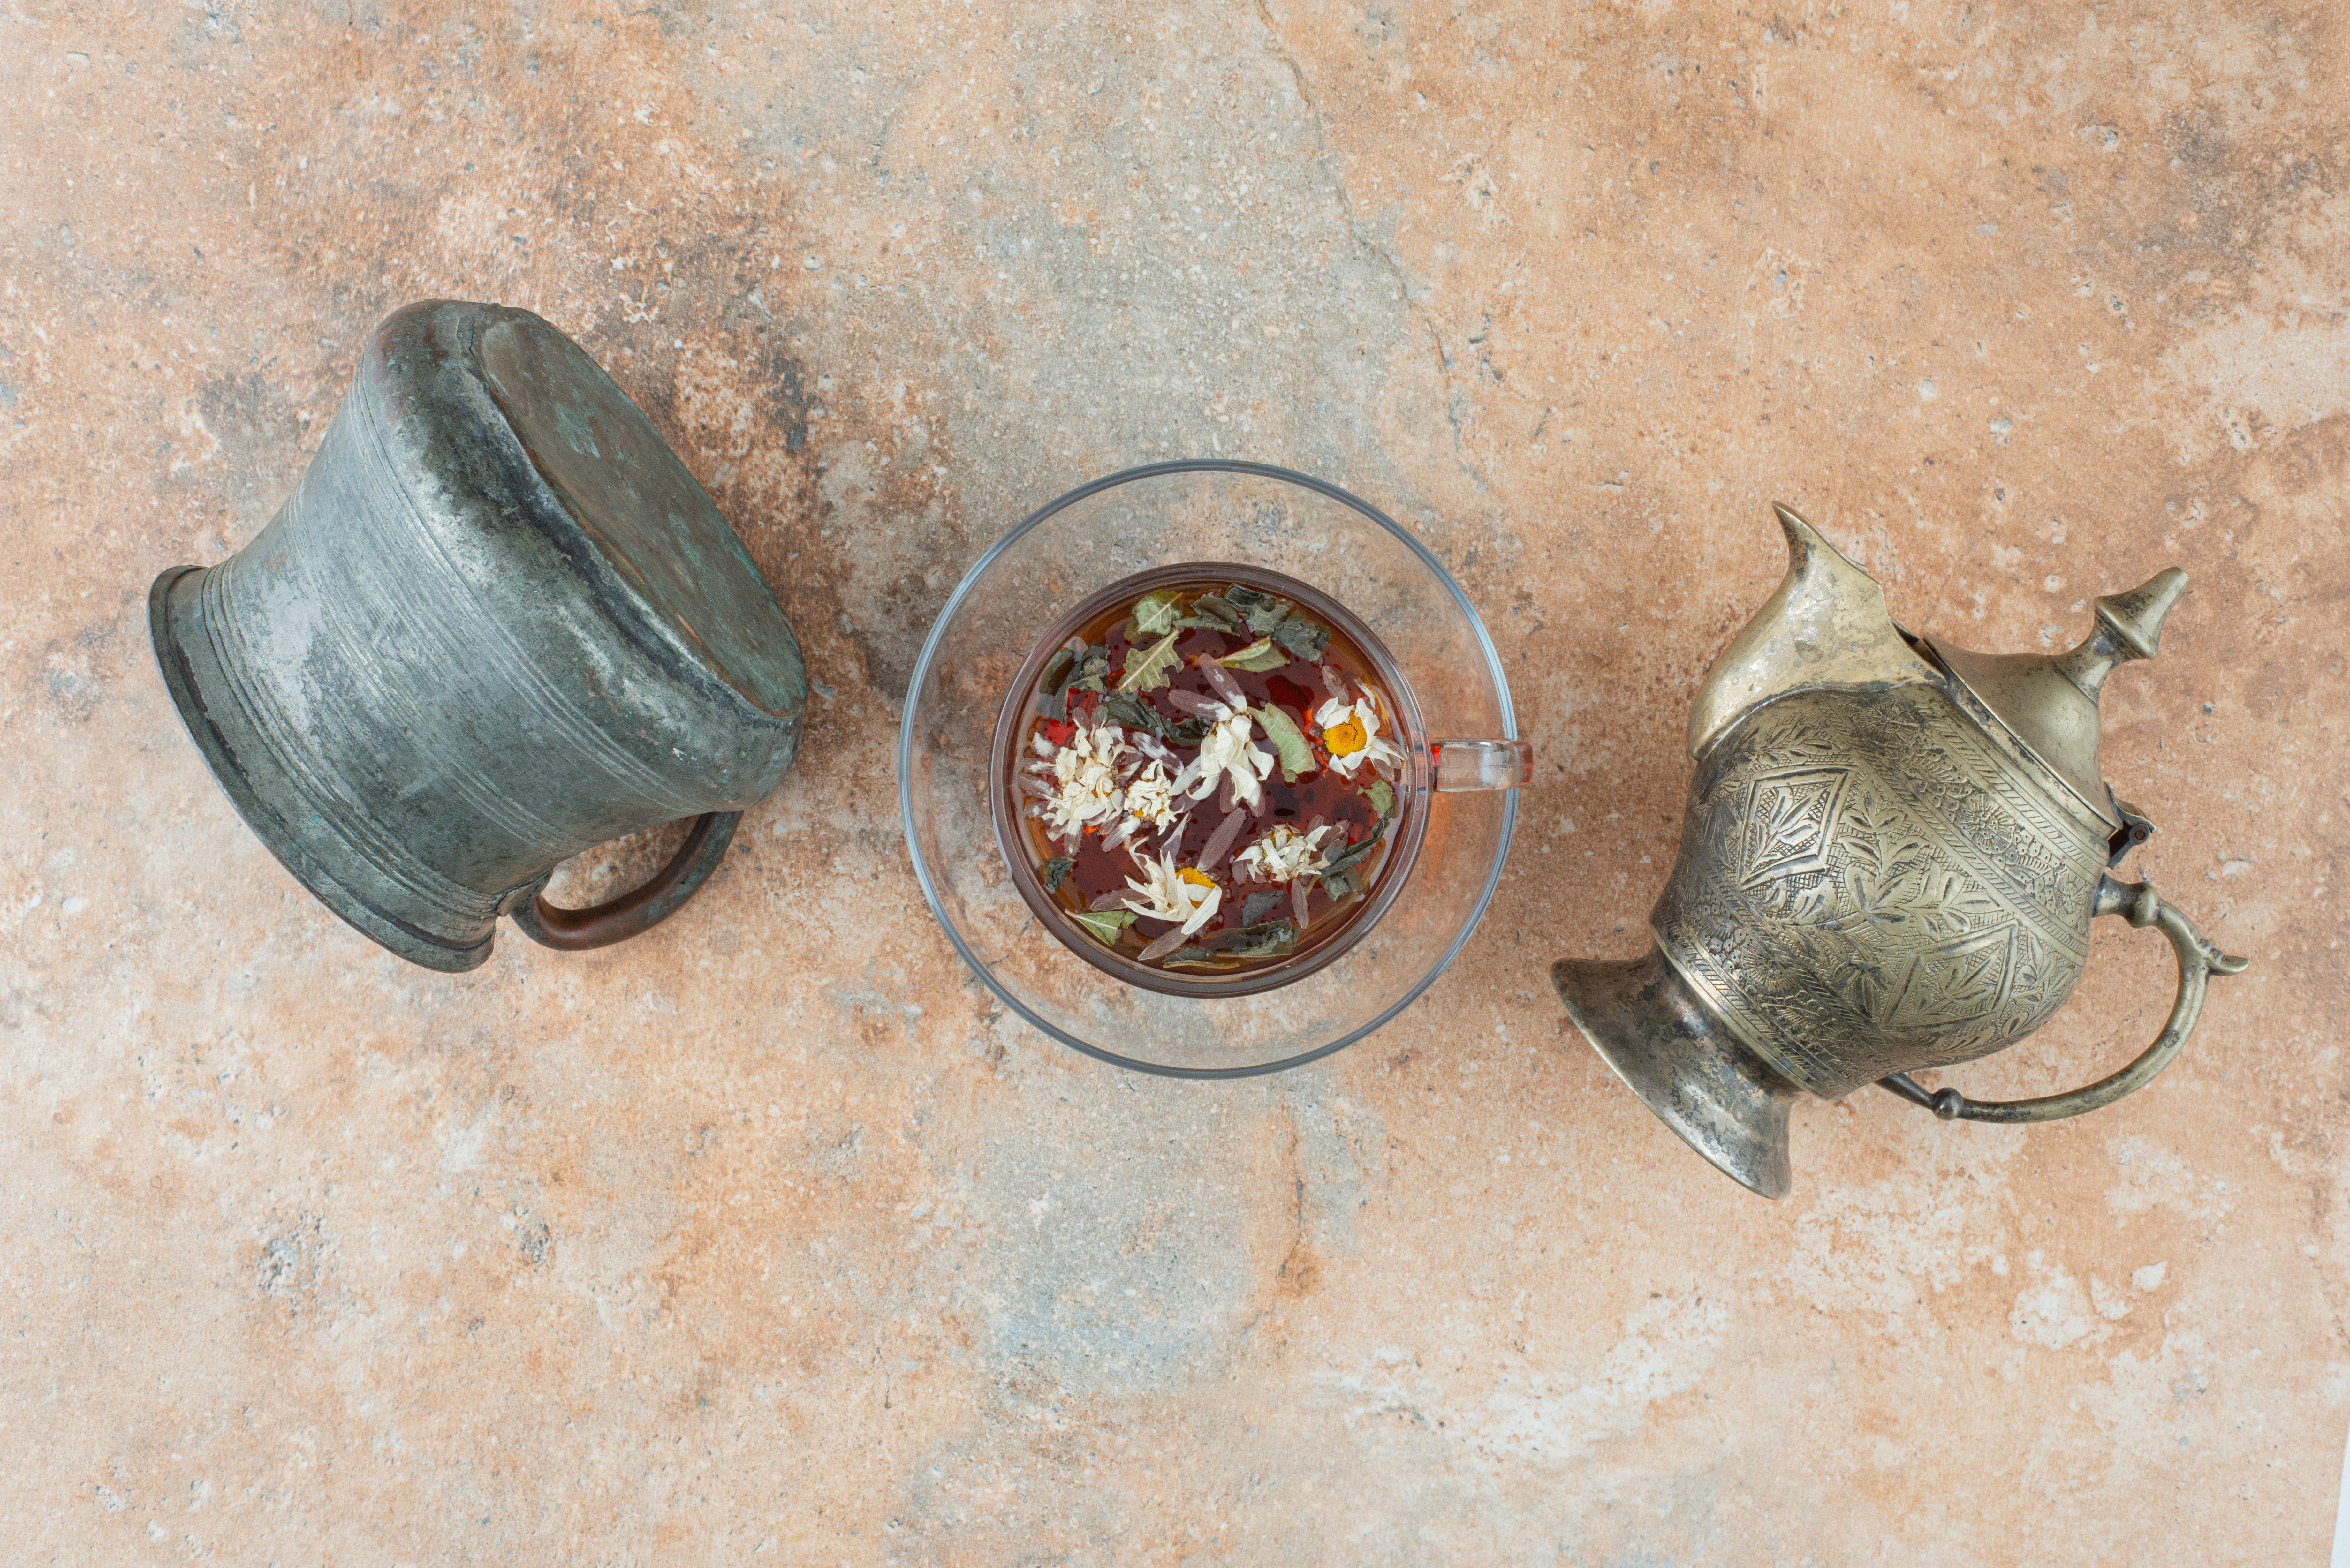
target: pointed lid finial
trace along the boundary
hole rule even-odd
[[[2068,677],[2094,700],[2113,666],[2136,659],[2151,659],[2157,655],[2160,632],[2167,618],[2188,586],[2187,573],[2173,566],[2126,593],[2100,597],[2093,602],[2098,629],[2062,660]]]

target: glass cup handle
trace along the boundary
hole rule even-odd
[[[1442,793],[1521,789],[1531,786],[1534,756],[1530,742],[1521,738],[1497,739],[1447,739],[1431,742],[1433,788]]]

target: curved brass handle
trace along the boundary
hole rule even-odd
[[[564,950],[583,950],[608,945],[639,934],[665,919],[696,893],[725,854],[740,819],[740,812],[707,813],[697,818],[691,832],[670,863],[647,883],[607,903],[584,909],[566,909],[549,904],[537,889],[509,912],[519,929],[539,944]]]
[[[2162,1032],[2137,1058],[2117,1072],[2082,1088],[2039,1098],[2010,1102],[1973,1102],[1953,1087],[1929,1093],[1903,1073],[1878,1081],[1878,1085],[1934,1112],[1939,1117],[2000,1123],[2030,1123],[2062,1119],[2103,1107],[2144,1086],[2167,1067],[2194,1031],[2210,976],[2235,974],[2247,966],[2247,959],[2224,953],[2207,940],[2186,916],[2162,900],[2148,883],[2124,883],[2108,873],[2102,878],[2092,914],[2121,913],[2133,927],[2158,926],[2174,947],[2179,971],[2177,997]]]

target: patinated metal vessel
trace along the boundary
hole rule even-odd
[[[782,610],[734,532],[636,406],[577,345],[529,311],[436,300],[402,307],[370,335],[351,388],[297,487],[270,524],[227,562],[164,571],[150,595],[158,663],[178,710],[232,802],[270,850],[328,907],[396,954],[435,970],[467,971],[486,960],[501,913],[552,947],[593,947],[642,930],[683,903],[723,857],[739,813],[774,790],[795,757],[807,688],[800,650]],[[671,865],[643,888],[592,910],[560,910],[539,896],[556,864],[598,844],[689,815],[700,819]]]
[[[1778,507],[1792,560],[1778,591],[1718,659],[1700,687],[1688,729],[1695,771],[1678,862],[1650,919],[1656,948],[1633,962],[1560,961],[1554,983],[1581,1032],[1653,1111],[1716,1167],[1765,1197],[1790,1191],[1787,1110],[1799,1092],[1832,1098],[1875,1082],[1946,1118],[2011,1122],[2058,1119],[2105,1106],[2152,1080],[2193,1031],[2210,975],[2237,973],[2245,961],[2221,953],[2149,887],[2112,874],[2152,826],[2113,794],[2097,770],[2098,695],[2116,664],[2154,656],[2161,623],[2188,581],[2174,566],[2133,591],[2095,600],[2095,628],[2079,647],[2055,657],[1981,655],[1904,631],[1891,618],[1879,586],[1792,511]],[[1953,1087],[1929,1094],[1907,1075],[1973,1060],[2022,1040],[2056,1013],[2085,971],[2091,919],[2106,913],[2163,929],[2180,973],[2175,1006],[2156,1042],[2123,1070],[2080,1090],[2020,1102],[1972,1102]]]

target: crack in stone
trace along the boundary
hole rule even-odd
[[[1293,1185],[1290,1241],[1271,1279],[1271,1295],[1238,1331],[1237,1340],[1247,1343],[1279,1303],[1284,1281],[1304,1243],[1305,1181],[1298,1168],[1298,1154],[1302,1142],[1294,1108],[1284,1104],[1282,1111],[1290,1127],[1285,1158]]]
[[[1288,68],[1314,127],[1315,141],[1334,171],[1332,185],[1340,204],[1347,230],[1358,245],[1377,259],[1393,276],[1398,302],[1409,310],[1417,308],[1410,298],[1405,269],[1399,259],[1365,233],[1346,180],[1345,161],[1329,135],[1328,125],[1302,67],[1287,46],[1264,0],[1255,0],[1255,9],[1280,58]]]
[[[1265,0],[1255,0],[1255,10],[1279,57],[1287,67],[1313,125],[1315,140],[1333,172],[1332,182],[1348,233],[1357,245],[1385,267],[1394,279],[1397,301],[1407,312],[1419,314],[1428,326],[1436,344],[1440,386],[1446,391],[1445,413],[1452,432],[1457,463],[1481,492],[1490,488],[1482,472],[1467,456],[1462,429],[1457,411],[1460,397],[1452,389],[1450,359],[1431,314],[1411,300],[1405,266],[1394,254],[1372,239],[1365,231],[1347,182],[1345,161],[1330,136],[1328,125],[1301,65],[1288,47]]]
[[[1428,325],[1436,351],[1440,383],[1446,389],[1445,414],[1452,433],[1457,463],[1482,492],[1489,488],[1483,475],[1467,456],[1463,428],[1458,413],[1462,397],[1452,389],[1451,373],[1455,362],[1445,348],[1440,330],[1431,316],[1428,317]]]

